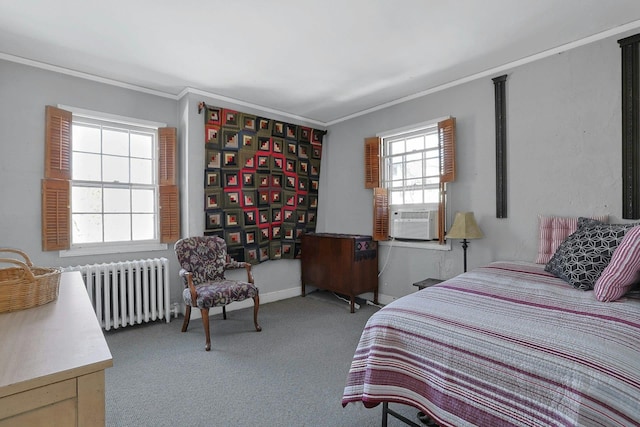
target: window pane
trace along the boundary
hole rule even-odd
[[[131,183],[148,184],[153,184],[153,165],[151,160],[141,159],[131,158]]]
[[[439,176],[439,159],[437,158],[435,159],[430,159],[426,160],[426,176]]]
[[[153,157],[153,136],[149,134],[131,133],[130,137],[131,147],[131,151],[130,155],[133,157],[137,157],[141,158],[152,159]]]
[[[103,166],[104,174],[103,181],[108,182],[112,182],[129,183],[129,158],[123,157],[103,156]]]
[[[396,154],[401,154],[405,152],[404,146],[404,140],[399,140],[401,141],[396,141],[391,143],[390,146],[389,154],[393,155]]]
[[[102,216],[99,214],[72,214],[72,239],[74,244],[85,243],[95,243],[102,242]]]
[[[422,161],[413,161],[411,162],[407,162],[406,165],[406,172],[407,178],[412,178],[421,177],[423,176]]]
[[[102,150],[103,154],[108,154],[124,156],[129,156],[129,132],[125,130],[115,129],[103,128],[103,145]]]
[[[74,213],[102,213],[102,189],[97,187],[86,187],[72,186],[72,208]]]
[[[76,180],[93,181],[101,181],[101,156],[98,154],[91,154],[72,152],[72,179]]]
[[[105,230],[105,235],[104,242],[131,241],[131,235],[130,214],[104,214]]]
[[[439,144],[437,132],[435,132],[425,136],[425,148],[437,148]]]
[[[115,212],[127,213],[130,212],[130,190],[128,189],[104,188],[104,212],[114,213]]]
[[[422,150],[424,149],[424,139],[421,135],[421,137],[417,137],[413,138],[407,140],[406,145],[406,151],[408,152]]]
[[[390,204],[395,205],[404,203],[403,196],[403,192],[401,191],[391,191],[390,194]]]
[[[439,193],[438,189],[425,189],[424,192],[424,202],[427,203],[438,203],[439,201],[439,196],[438,198]]]
[[[390,179],[395,180],[402,179],[403,177],[403,165],[401,161],[392,164],[391,172],[391,176]],[[399,158],[396,160],[400,160]]]
[[[151,214],[135,214],[131,216],[133,225],[132,230],[132,236],[133,240],[151,240],[155,238],[154,232],[155,228],[155,215]]]
[[[406,191],[405,194],[405,203],[415,204],[418,203],[423,203],[423,190],[419,189],[421,190],[416,190]]]
[[[80,151],[96,153],[100,153],[100,136],[101,134],[99,126],[94,126],[82,124],[72,124],[72,131],[73,151]]]
[[[132,212],[143,213],[154,213],[155,210],[154,190],[138,189],[133,189],[132,192]]]

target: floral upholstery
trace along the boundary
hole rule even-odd
[[[184,303],[192,307],[191,295],[185,273],[191,273],[193,282],[196,288],[197,296],[196,306],[201,309],[227,305],[232,302],[254,297],[258,295],[258,289],[254,284],[243,281],[226,279],[224,273],[226,269],[244,268],[247,263],[234,261],[227,254],[225,241],[217,236],[199,236],[182,239],[175,244],[175,251],[181,268],[180,275],[182,277],[185,288],[183,292]]]

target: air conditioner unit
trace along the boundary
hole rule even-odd
[[[433,210],[419,209],[415,210],[405,209],[399,209],[395,211],[392,211],[391,218],[390,236],[397,239],[432,240],[438,238],[437,233],[437,211]]]

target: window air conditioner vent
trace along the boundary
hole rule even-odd
[[[398,209],[400,210],[393,211],[391,217],[390,236],[397,239],[430,240],[437,239],[437,211],[433,210],[426,210],[422,209],[416,210]]]

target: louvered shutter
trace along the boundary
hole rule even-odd
[[[455,160],[455,117],[438,122],[438,130],[440,153],[440,181],[439,194],[438,217],[438,233],[440,245],[444,242],[446,227],[445,209],[446,203],[446,183],[455,181],[456,175]]]
[[[160,208],[159,212],[160,226],[160,242],[165,243],[177,241],[180,237],[180,230],[179,193],[176,183],[177,165],[177,133],[176,128],[169,128],[158,128],[159,152],[159,196]]]
[[[455,181],[456,174],[455,163],[455,118],[449,118],[438,123],[438,130],[440,150],[440,182],[451,182]]]
[[[72,122],[72,113],[52,106],[46,106],[45,151],[45,179],[56,179],[71,180],[71,144]]]
[[[380,146],[381,142],[379,137],[371,137],[365,139],[365,189],[380,187],[381,184],[380,179]]]
[[[70,248],[70,181],[66,180],[42,179],[42,245],[43,251],[62,250]]]
[[[373,212],[373,240],[378,241],[383,241],[388,240],[389,232],[389,216],[388,193],[387,188],[377,187],[373,189],[373,203],[374,207]]]
[[[70,193],[72,133],[72,113],[52,106],[46,106],[45,113],[46,118],[45,125],[45,153],[44,178],[41,185],[41,221],[42,251],[48,251],[69,249],[71,240],[70,217]]]
[[[159,186],[160,218],[160,241],[163,243],[174,242],[178,240],[180,236],[179,221],[180,216],[179,207],[179,196],[178,187],[175,185]]]

